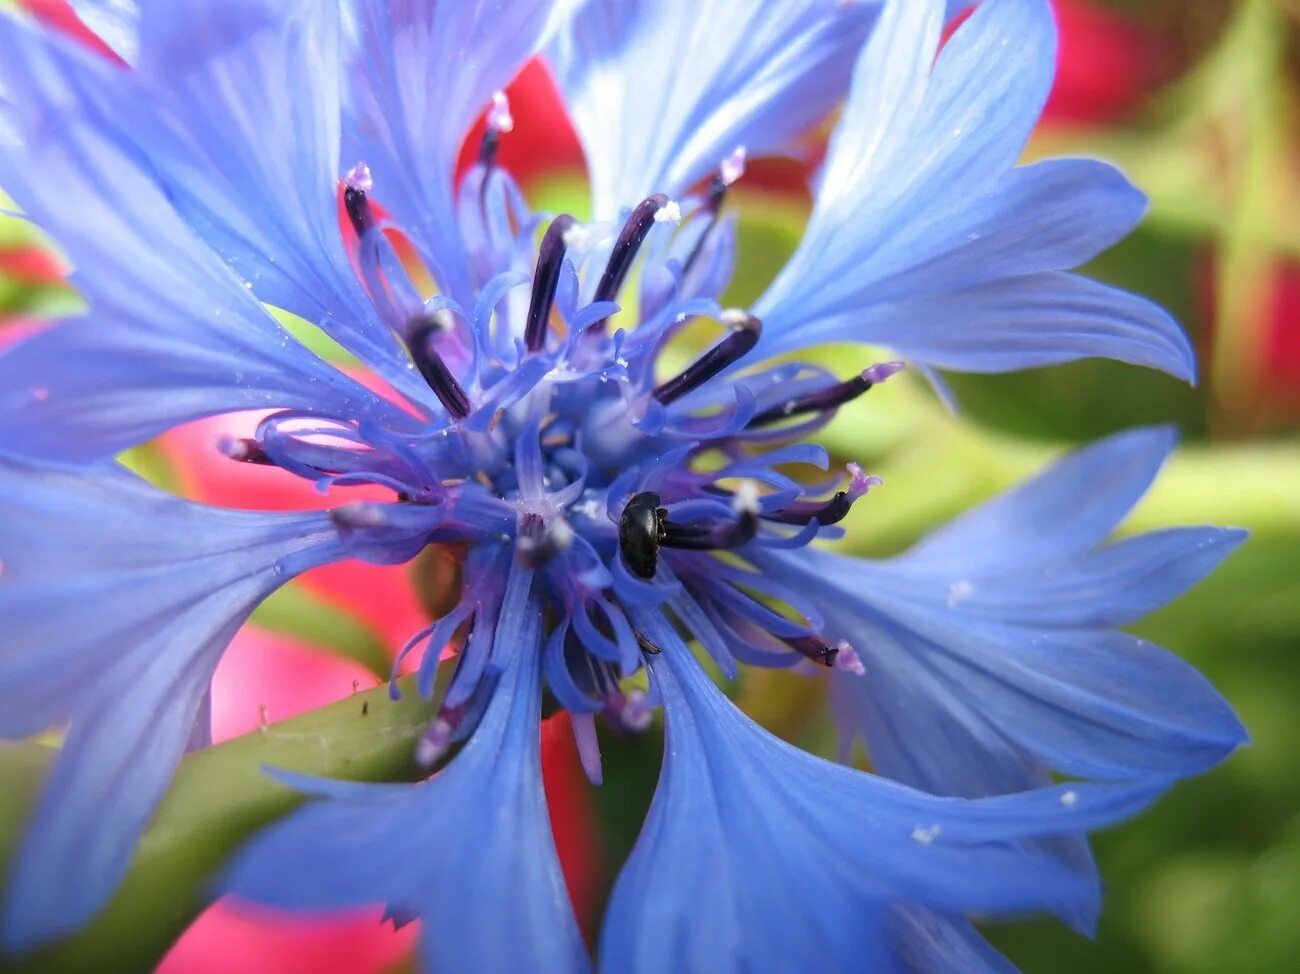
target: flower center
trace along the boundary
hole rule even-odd
[[[764,548],[792,548],[832,534],[857,500],[880,482],[854,464],[820,483],[806,484],[785,470],[792,465],[828,467],[826,452],[803,441],[841,407],[899,370],[899,363],[879,364],[844,382],[819,367],[792,362],[733,376],[759,343],[763,324],[745,311],[723,309],[693,282],[695,270],[714,259],[728,188],[743,171],[742,151],[726,160],[701,199],[682,206],[657,193],[636,205],[615,234],[584,226],[566,213],[551,220],[531,257],[532,224],[497,211],[482,223],[498,227],[500,253],[514,237],[524,243],[489,267],[473,310],[443,295],[422,302],[396,260],[370,198],[373,181],[361,165],[344,181],[343,206],[354,235],[358,269],[379,313],[389,322],[442,411],[390,428],[290,412],[265,418],[253,438],[227,441],[222,448],[234,460],[277,466],[322,486],[381,485],[393,491],[394,502],[349,504],[334,510],[334,522],[355,556],[384,563],[410,559],[429,543],[453,543],[466,550],[459,602],[410,641],[402,655],[424,645],[418,687],[430,696],[443,646],[458,646],[456,662],[418,756],[429,764],[471,731],[493,678],[489,652],[496,627],[513,625],[529,599],[541,601],[549,629],[545,657],[548,686],[579,722],[597,711],[627,730],[646,726],[648,699],[627,682],[658,648],[630,622],[639,606],[664,606],[730,671],[738,661],[784,666],[801,661],[860,673],[863,665],[848,644],[823,638],[817,613],[800,596],[752,568],[751,556]],[[716,320],[726,332],[685,368],[660,381],[661,358],[689,321]],[[471,191],[462,193],[463,218],[474,219],[502,201],[494,144],[485,144]],[[641,267],[640,321],[633,330],[610,330],[637,266]],[[522,262],[534,269],[530,280],[513,269]],[[512,296],[528,283],[526,306]]]

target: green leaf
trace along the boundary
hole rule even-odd
[[[372,628],[348,611],[319,597],[300,582],[295,581],[283,586],[264,601],[253,614],[251,621],[271,632],[301,640],[358,662],[379,678],[386,681],[390,673],[392,663],[382,639]]]
[[[416,780],[423,775],[413,761],[414,744],[433,715],[433,707],[416,694],[409,680],[403,700],[392,702],[385,687],[356,694],[338,703],[186,757],[141,842],[126,879],[106,909],[88,927],[59,944],[24,959],[20,970],[33,973],[81,971],[109,974],[150,970],[212,897],[207,884],[213,873],[251,833],[300,804],[300,795],[266,775],[262,768],[275,767],[313,775],[372,781]],[[35,744],[2,744],[0,756],[0,868],[5,870],[39,783],[55,751]]]

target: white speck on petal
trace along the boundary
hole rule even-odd
[[[941,831],[941,826],[937,824],[929,827],[919,827],[914,828],[911,834],[911,838],[918,843],[925,845],[931,844],[939,835]]]
[[[1063,806],[1070,807],[1076,804],[1078,800],[1078,795],[1076,791],[1072,790],[1067,790],[1060,797],[1060,802]]]
[[[950,586],[947,601],[947,607],[951,609],[956,607],[973,593],[974,587],[971,582],[964,580],[954,581]]]

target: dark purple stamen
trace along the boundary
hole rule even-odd
[[[366,191],[348,184],[344,189],[344,201],[345,209],[355,233],[360,238],[375,227],[376,221]]]
[[[835,525],[846,516],[852,508],[854,500],[847,491],[839,491],[829,500],[823,503],[795,502],[780,510],[763,516],[766,520],[793,525],[806,525],[815,518],[821,526]]]
[[[497,161],[500,145],[500,131],[490,125],[485,131],[479,146],[478,161],[486,169],[491,169],[495,167]]]
[[[751,428],[770,425],[790,417],[811,413],[823,413],[837,408],[858,397],[903,368],[902,363],[893,362],[874,365],[852,379],[803,396],[790,399],[785,402],[756,414],[747,425]]]
[[[432,339],[441,328],[441,324],[435,315],[422,315],[411,321],[408,345],[415,365],[427,383],[450,414],[457,419],[462,419],[469,415],[472,407],[468,396],[433,346]]]
[[[653,390],[652,394],[660,403],[667,405],[700,386],[751,351],[759,339],[761,332],[761,321],[753,315],[743,314],[738,326],[724,339],[705,352],[703,356],[677,376],[663,383]]]
[[[666,547],[688,550],[724,550],[738,548],[750,542],[757,533],[758,519],[756,513],[747,510],[739,513],[736,520],[721,520],[714,522],[681,525],[667,520],[663,521],[664,533],[661,543]]]
[[[566,250],[565,236],[575,224],[574,218],[567,214],[561,214],[552,221],[540,244],[525,332],[525,343],[528,350],[534,352],[541,350],[544,345],[551,311]]]
[[[800,637],[783,637],[782,641],[813,662],[829,668],[833,668],[857,676],[864,676],[865,666],[861,658],[849,643],[842,641],[832,647],[816,634]]]
[[[682,265],[682,276],[686,277],[697,263],[704,250],[705,245],[712,234],[717,223],[719,213],[727,193],[728,184],[719,176],[715,175],[711,183],[706,201],[698,212],[698,218],[707,220],[707,224],[701,233]]]
[[[783,639],[785,643],[809,659],[829,668],[833,668],[839,652],[838,648],[831,646],[817,636],[810,635],[801,637],[787,637]]]
[[[256,439],[224,436],[217,443],[218,450],[231,460],[258,465],[274,466],[275,462]]]
[[[616,300],[641,246],[656,221],[657,214],[670,204],[667,195],[658,193],[650,196],[635,207],[620,233],[595,292],[593,302],[611,301]],[[606,319],[602,319],[590,325],[589,330],[604,330]]]

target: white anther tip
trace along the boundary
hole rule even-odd
[[[492,97],[492,104],[487,117],[487,123],[490,128],[499,133],[508,133],[512,131],[515,125],[508,99],[503,91],[496,91]]]
[[[364,162],[358,162],[346,175],[344,179],[345,184],[351,189],[362,192],[369,193],[373,187],[373,177],[370,167]]]
[[[846,465],[846,470],[850,477],[849,492],[852,498],[856,499],[868,493],[871,489],[882,486],[884,482],[880,477],[867,474],[858,463],[851,462]]]
[[[866,671],[864,663],[849,643],[842,640],[837,644],[834,665],[836,669],[858,676],[864,676]]]
[[[739,514],[757,515],[761,511],[759,490],[751,481],[744,481],[737,488],[732,500],[732,507]]]
[[[669,222],[676,223],[680,223],[682,216],[680,205],[677,201],[669,200],[666,204],[658,209],[654,216],[654,222],[659,223]]]
[[[733,184],[745,174],[747,154],[745,146],[740,145],[720,164],[719,177],[724,185],[729,186]]]
[[[863,379],[874,384],[882,382],[905,369],[905,363],[898,361],[878,363],[868,368],[860,374]]]

